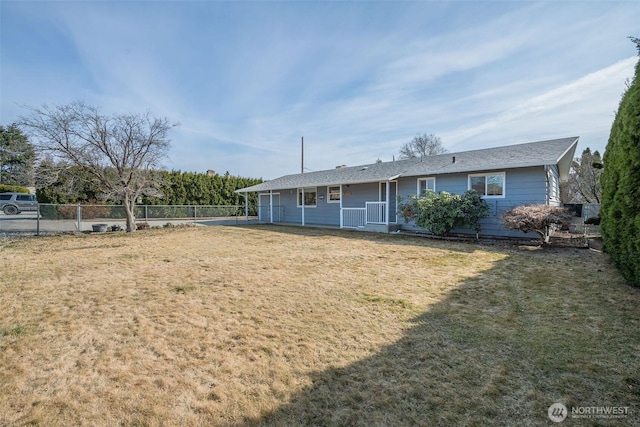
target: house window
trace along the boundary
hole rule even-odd
[[[327,188],[328,198],[327,203],[339,203],[341,199],[341,190],[340,186],[330,186]]]
[[[434,176],[429,178],[419,178],[417,181],[417,195],[420,196],[424,195],[427,190],[435,192],[435,180]]]
[[[315,207],[317,204],[317,188],[313,187],[308,188],[304,188],[304,207]],[[297,206],[300,207],[302,206],[302,195],[303,193],[302,189],[298,189]]]
[[[503,172],[497,173],[477,174],[469,175],[469,189],[472,190],[485,197],[492,198],[503,198],[505,195],[505,173]]]

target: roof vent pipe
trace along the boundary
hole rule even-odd
[[[452,163],[456,163],[456,158],[454,155],[452,158]]]

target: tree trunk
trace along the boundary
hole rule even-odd
[[[135,200],[130,200],[126,194],[123,200],[126,217],[126,232],[132,232],[136,230],[135,216],[134,212],[135,208]]]
[[[536,230],[530,230],[533,231],[540,236],[541,242],[544,245],[549,243],[549,234],[544,231]]]

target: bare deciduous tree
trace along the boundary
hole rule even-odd
[[[409,159],[442,154],[446,153],[448,151],[443,147],[441,138],[433,134],[423,134],[421,135],[417,135],[409,142],[403,145],[400,150],[400,158]]]
[[[96,179],[100,186],[100,190],[106,197],[123,203],[126,215],[126,227],[128,232],[136,230],[134,210],[137,198],[143,194],[153,195],[158,192],[159,184],[157,171],[170,146],[168,131],[178,124],[170,124],[167,118],[155,118],[148,112],[144,114],[118,114],[110,116],[101,114],[98,108],[76,102],[68,105],[28,108],[31,112],[30,116],[22,119],[21,123],[30,133],[38,150],[59,162],[51,161],[50,165],[61,164],[78,166]]]
[[[567,183],[563,184],[563,201],[570,203],[600,203],[602,198],[602,190],[600,180],[603,170],[603,165],[601,157],[597,150],[592,153],[590,149],[586,148],[580,157],[573,160]]]

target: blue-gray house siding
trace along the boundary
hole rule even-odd
[[[560,205],[560,181],[566,180],[578,140],[578,137],[568,138],[433,156],[422,159],[405,160],[352,167],[285,176],[237,191],[241,193],[258,192],[260,221],[370,229],[380,231],[396,229],[418,230],[413,222],[405,223],[403,218],[397,215],[397,200],[416,195],[418,190],[418,181],[422,178],[435,178],[435,192],[444,191],[455,194],[461,194],[470,189],[470,175],[504,174],[504,190],[501,196],[484,196],[490,207],[490,215],[482,221],[481,235],[514,236],[522,237],[523,233],[508,231],[502,226],[501,217],[503,212],[517,206],[531,204]],[[298,206],[298,193],[303,187],[306,192],[315,191],[316,196],[315,205]],[[340,200],[330,200],[329,187],[339,187]],[[453,230],[457,232],[470,232],[470,230]]]
[[[489,216],[481,221],[482,228],[481,234],[499,236],[513,236],[522,234],[507,230],[502,226],[501,217],[503,212],[517,206],[532,204],[547,204],[547,187],[546,172],[544,166],[507,170],[500,170],[474,171],[473,174],[484,173],[492,173],[505,172],[505,197],[484,197],[490,208]],[[435,186],[436,192],[444,191],[454,194],[461,194],[470,189],[468,185],[469,173],[459,173],[455,174],[435,176]],[[417,181],[420,177],[399,179],[399,192],[402,198],[406,198],[412,195],[416,195]],[[412,222],[405,224],[401,217],[399,220],[403,229],[414,230],[421,230]],[[469,230],[453,230],[457,232],[469,232]]]
[[[328,203],[327,187],[323,186],[315,187],[317,196],[316,206],[304,206],[305,225],[319,225],[340,226],[340,207],[339,203]],[[281,190],[281,201],[283,212],[283,222],[296,223],[302,223],[302,207],[298,206],[298,188],[294,189]]]

